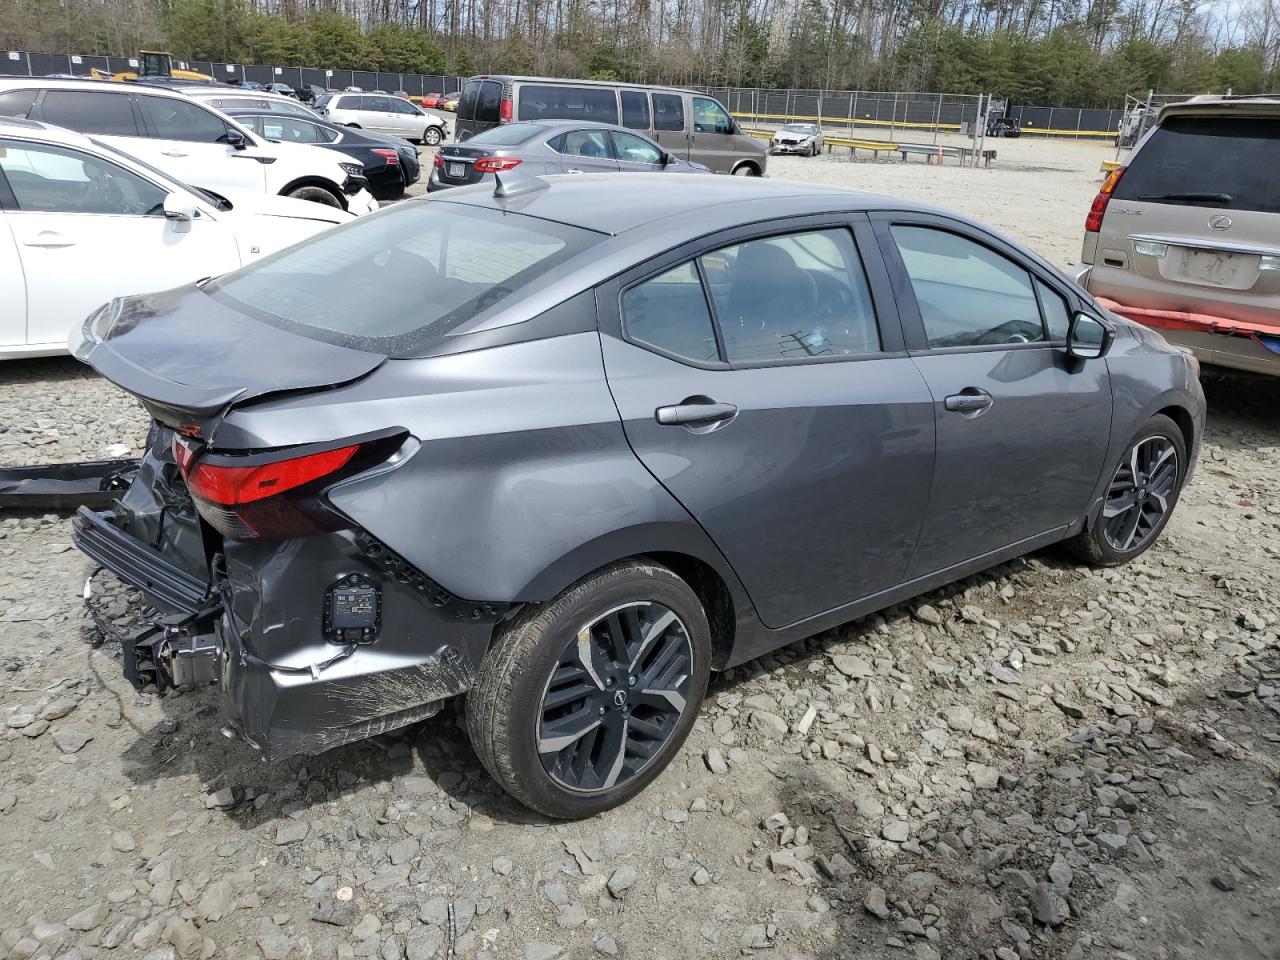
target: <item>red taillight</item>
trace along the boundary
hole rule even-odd
[[[358,444],[332,450],[252,466],[237,466],[203,460],[190,467],[186,478],[189,490],[193,496],[224,506],[233,506],[250,503],[285,492],[328,475],[345,466],[359,448]]]
[[[1086,219],[1085,232],[1099,232],[1103,222],[1105,211],[1114,191],[1126,169],[1123,165],[1111,171],[1105,179],[1092,203]]]
[[[350,464],[363,445],[357,444],[297,456],[268,459],[261,455],[203,454],[175,438],[173,452],[200,517],[225,536],[236,540],[297,538],[342,527],[343,521],[312,494],[320,485],[302,490],[309,485],[337,474]]]
[[[491,157],[477,160],[474,165],[475,170],[483,174],[503,172],[510,170],[524,162],[519,158]]]
[[[511,98],[503,98],[500,103],[500,122],[510,122],[513,118],[513,106]]]
[[[435,153],[433,160],[433,166],[436,168],[443,168],[445,164],[442,155],[439,153]]]
[[[385,159],[391,165],[399,165],[399,156],[396,150],[392,149],[374,148],[371,152]]]

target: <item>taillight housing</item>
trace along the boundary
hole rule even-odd
[[[445,164],[444,165],[444,160],[441,154],[437,152],[434,156],[433,161],[433,166],[436,168],[443,168]]]
[[[383,158],[391,165],[399,165],[399,156],[397,151],[393,149],[373,148],[371,153]]]
[[[322,494],[331,484],[386,460],[401,444],[405,434],[400,433],[331,444],[315,444],[258,453],[223,453],[204,450],[177,436],[173,440],[173,454],[199,515],[223,536],[237,540],[292,539],[343,528],[348,522],[324,502]]]
[[[513,169],[523,162],[522,158],[499,157],[490,157],[477,160],[474,165],[475,170],[483,174],[503,172]]]
[[[513,118],[513,104],[511,98],[504,97],[500,102],[500,122],[510,122]]]
[[[1121,166],[1111,171],[1104,180],[1098,192],[1092,203],[1086,219],[1085,232],[1100,232],[1107,206],[1116,187],[1127,167]]]

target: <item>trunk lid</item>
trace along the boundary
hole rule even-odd
[[[440,148],[443,165],[440,169],[439,177],[446,183],[460,185],[480,182],[486,176],[474,169],[475,160],[495,155],[495,149],[476,146],[451,145]]]
[[[357,380],[383,365],[387,356],[300,336],[256,320],[220,302],[194,284],[154,295],[124,298],[119,303],[119,318],[84,357],[98,373],[141,400],[153,418],[187,436],[211,441],[217,424],[231,407],[274,394],[327,389]]]

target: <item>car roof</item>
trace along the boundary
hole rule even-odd
[[[467,80],[494,80],[506,82],[525,82],[558,85],[584,86],[608,88],[666,91],[697,94],[714,98],[710,95],[685,87],[637,83],[632,84],[614,81],[584,80],[517,75],[474,75]]]
[[[1158,123],[1171,116],[1280,116],[1280,94],[1260,94],[1256,95],[1204,95],[1193,97],[1185,101],[1165,105],[1158,114]]]
[[[69,79],[57,77],[29,76],[31,77],[0,77],[0,88],[9,89],[45,88],[54,89],[68,89],[90,91],[117,91],[128,92],[143,87],[148,95],[154,94],[160,96],[182,99],[183,94],[168,86],[150,84],[140,81],[126,81],[81,79]]]
[[[0,117],[0,135],[19,135],[29,139],[80,147],[91,146],[91,139],[84,134],[61,127],[23,118]]]
[[[664,173],[600,174],[535,177],[549,188],[520,193],[507,199],[495,197],[493,187],[459,188],[433,195],[432,200],[506,210],[616,236],[641,226],[682,219],[701,232],[779,216],[847,210],[895,209],[934,212],[934,208],[894,198],[789,181],[696,174]]]

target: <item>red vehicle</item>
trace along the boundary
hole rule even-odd
[[[439,92],[431,92],[423,95],[420,99],[420,105],[425,108],[439,108],[444,97],[443,93]]]

